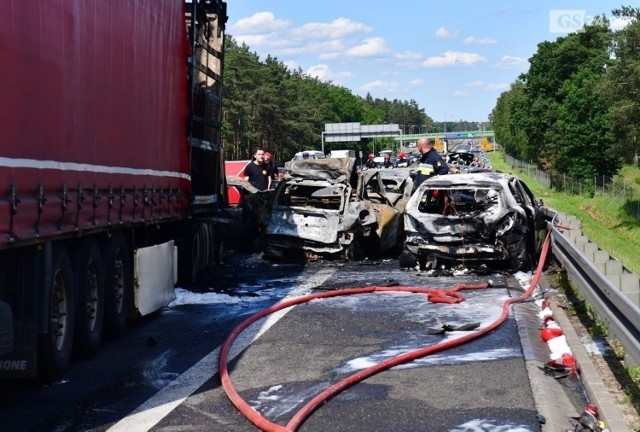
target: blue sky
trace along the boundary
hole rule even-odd
[[[610,18],[611,10],[634,2],[621,3],[608,0],[548,0],[532,2],[499,0],[471,1],[443,1],[433,2],[414,0],[377,1],[337,0],[306,1],[302,0],[227,0],[229,18],[226,31],[240,43],[244,42],[263,59],[270,53],[292,69],[301,68],[305,73],[350,89],[354,94],[365,96],[368,92],[375,98],[407,100],[414,99],[435,121],[486,121],[498,98],[528,67],[528,59],[537,51],[537,44],[545,40],[552,41],[603,14]],[[619,28],[622,24],[612,20],[612,27]]]

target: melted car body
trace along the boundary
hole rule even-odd
[[[406,207],[405,220],[405,250],[400,258],[400,266],[411,267],[418,262],[421,267],[434,267],[440,264],[462,263],[471,266],[479,264],[496,265],[512,270],[530,270],[541,249],[547,230],[547,216],[524,182],[509,174],[489,172],[435,176],[422,183],[414,193]]]
[[[265,230],[265,257],[276,258],[288,255],[302,255],[310,257],[340,255],[350,259],[357,259],[393,248],[402,234],[402,213],[392,202],[399,203],[396,196],[389,198],[383,182],[376,169],[365,174],[355,171],[355,158],[328,158],[324,159],[295,160],[287,163],[284,179],[277,187],[270,208],[269,220]]]

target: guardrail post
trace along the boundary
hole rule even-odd
[[[610,256],[608,252],[601,250],[597,250],[593,255],[593,260],[594,268],[595,266],[597,270],[603,274],[605,273],[605,267],[606,263],[610,258]]]
[[[621,280],[620,289],[626,296],[633,303],[637,306],[640,306],[640,276],[637,274],[628,272],[624,272],[621,276]]]
[[[599,249],[598,245],[594,243],[590,242],[582,244],[582,252],[585,256],[588,259],[593,262],[593,259],[594,253],[598,251]]]

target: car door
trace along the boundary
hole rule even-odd
[[[538,204],[533,194],[525,183],[514,177],[510,182],[510,186],[516,200],[522,207],[527,215],[530,231],[532,235],[531,241],[535,249],[536,254],[540,251],[547,232],[547,227],[546,216]]]

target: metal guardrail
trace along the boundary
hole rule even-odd
[[[585,297],[590,305],[595,311],[607,324],[611,335],[621,342],[627,355],[632,359],[636,366],[640,364],[640,309],[634,304],[616,287],[588,260],[582,254],[575,246],[571,240],[564,235],[561,228],[552,225],[551,245],[553,254],[559,261]]]

